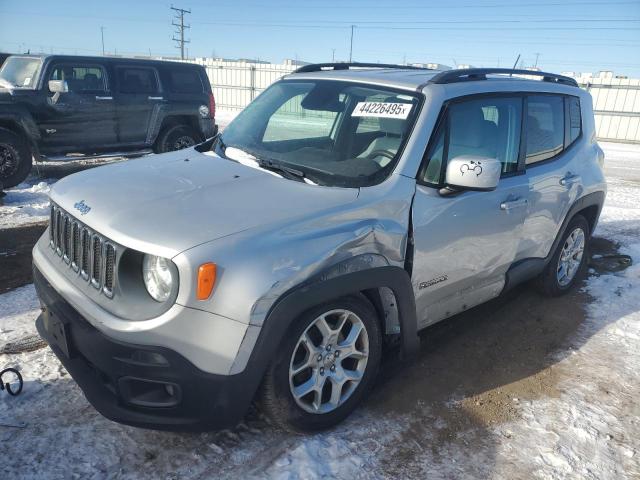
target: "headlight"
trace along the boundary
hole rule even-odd
[[[167,300],[171,294],[173,281],[170,265],[170,260],[162,257],[145,254],[143,259],[142,270],[144,282],[148,292],[153,299],[159,302],[163,302]]]

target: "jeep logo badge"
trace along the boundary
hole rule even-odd
[[[73,207],[79,211],[80,211],[81,215],[84,215],[88,213],[91,209],[91,207],[90,207],[84,203],[84,200],[80,200],[82,201],[76,202]]]

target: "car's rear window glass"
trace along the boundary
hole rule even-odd
[[[579,98],[575,97],[568,97],[569,127],[569,143],[573,143],[581,134],[581,117],[580,102]]]
[[[169,70],[169,87],[172,92],[177,93],[203,93],[203,86],[198,71],[191,69],[181,69],[177,70]]]
[[[87,93],[99,91],[105,91],[105,82],[104,73],[101,67],[97,66],[88,66],[63,64],[54,66],[54,67],[48,80],[62,80],[66,82],[68,87],[68,91],[72,93]]]
[[[526,165],[542,161],[555,156],[563,150],[564,142],[564,97],[557,95],[541,95],[537,96],[529,96],[527,100]]]
[[[150,68],[138,67],[117,67],[119,87],[119,91],[122,93],[136,94],[157,93],[159,89],[156,75],[154,70]]]

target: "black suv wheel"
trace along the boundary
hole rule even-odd
[[[162,131],[157,140],[154,150],[157,153],[163,153],[188,148],[195,145],[200,142],[200,137],[194,129],[186,125],[174,125],[166,128]]]
[[[4,129],[0,129],[0,183],[5,188],[16,186],[24,180],[28,175],[31,169],[32,163],[30,151],[24,139],[12,131]]]
[[[345,297],[316,307],[308,311],[298,319],[279,347],[275,358],[268,369],[262,387],[262,406],[277,426],[295,432],[311,431],[329,428],[342,421],[356,408],[373,384],[379,367],[381,355],[381,331],[375,310],[365,297],[359,295]]]

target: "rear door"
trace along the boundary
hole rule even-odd
[[[529,184],[528,213],[523,229],[522,258],[543,258],[548,254],[563,221],[570,207],[579,196],[581,187],[581,170],[585,162],[580,158],[581,150],[572,147],[581,136],[581,126],[580,105],[578,97],[555,94],[529,94],[526,99],[525,133],[526,139],[526,175]]]
[[[115,107],[108,74],[104,66],[96,63],[72,63],[66,62],[52,62],[45,73],[44,88],[48,93],[47,106],[43,109],[40,126],[42,135],[42,148],[44,152],[87,152],[100,150],[117,143]],[[68,89],[66,93],[53,94],[48,91],[48,80],[65,80]]]
[[[117,83],[116,101],[117,106],[118,134],[120,142],[124,144],[147,145],[152,141],[150,127],[152,120],[164,102],[164,98],[161,91],[157,72],[155,68],[139,65],[121,65],[115,64],[115,72]]]
[[[523,97],[519,95],[509,96],[488,96],[455,99],[449,102],[441,114],[438,128],[430,143],[419,176],[412,212],[414,247],[412,278],[420,327],[433,323],[497,296],[502,291],[506,272],[519,253],[527,199],[527,181],[523,171],[523,156],[521,144]],[[477,191],[466,191],[450,194],[440,194],[447,161],[461,155],[476,155],[499,159],[503,166],[503,172],[496,190],[487,192]]]

